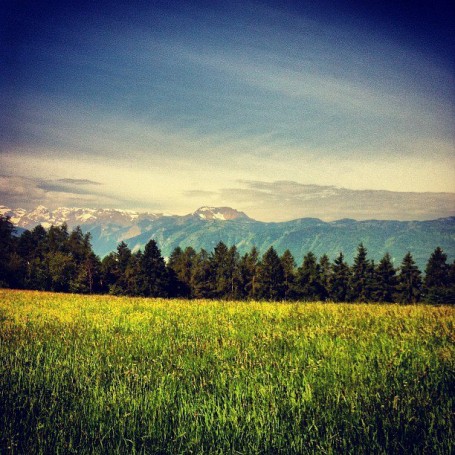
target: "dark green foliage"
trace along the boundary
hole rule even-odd
[[[348,265],[344,260],[344,255],[340,252],[338,256],[335,260],[332,266],[332,273],[330,277],[329,284],[329,295],[333,301],[340,302],[344,302],[348,301],[349,295],[350,273],[350,269]]]
[[[212,287],[212,272],[210,266],[209,256],[207,252],[202,249],[194,258],[191,279],[191,285],[193,297],[198,298],[209,298],[211,293]]]
[[[330,283],[332,271],[330,261],[328,256],[325,254],[321,256],[319,261],[320,289],[320,296],[321,300],[325,300],[329,298],[329,293]]]
[[[159,297],[166,297],[168,293],[169,282],[164,260],[155,240],[151,239],[145,247],[141,262],[141,277],[144,283],[144,293],[146,296]]]
[[[280,259],[283,267],[284,275],[284,300],[293,300],[297,297],[296,284],[296,263],[294,258],[290,251],[286,250],[283,254]]]
[[[437,247],[430,257],[425,270],[424,289],[425,301],[432,303],[455,303],[455,290],[453,284],[451,283],[450,266],[447,262],[447,256],[440,247]]]
[[[376,268],[375,273],[375,288],[373,292],[373,300],[379,302],[395,302],[397,287],[398,282],[395,269],[394,269],[390,255],[386,253]]]
[[[420,301],[422,285],[421,273],[416,265],[410,251],[405,256],[400,267],[400,272],[398,278],[398,300],[402,303],[415,303]]]
[[[210,294],[212,298],[223,299],[227,299],[231,300],[240,298],[240,292],[239,259],[235,245],[229,249],[227,247],[223,242],[219,242],[215,248],[213,254],[210,256],[209,261],[210,270],[212,275],[212,288]]]
[[[367,251],[362,243],[358,246],[357,253],[352,268],[350,288],[350,300],[355,301],[361,301],[365,302],[370,301],[372,294],[374,282],[374,266],[367,259]]]
[[[285,295],[284,280],[284,270],[280,259],[274,248],[271,246],[263,256],[258,269],[258,298],[268,300],[283,300]]]
[[[258,295],[258,281],[259,259],[259,253],[256,247],[253,246],[250,252],[246,254],[241,258],[239,266],[240,272],[240,293],[243,299],[256,299]]]
[[[299,298],[310,301],[321,300],[325,298],[325,290],[321,281],[320,268],[315,255],[310,251],[304,258],[302,266],[298,268],[297,275],[297,290]]]
[[[421,275],[410,253],[403,259],[398,277],[390,256],[387,252],[377,266],[367,258],[367,251],[363,244],[359,244],[352,268],[345,262],[342,252],[331,264],[327,254],[317,258],[313,252],[306,253],[301,267],[297,269],[292,253],[287,249],[280,258],[273,246],[260,259],[258,249],[254,247],[240,258],[236,246],[229,247],[220,240],[210,254],[203,249],[198,253],[191,247],[175,248],[166,265],[155,240],[149,240],[144,252],[133,252],[125,242],[119,242],[116,251],[109,254],[101,261],[93,252],[90,233],[84,233],[78,226],[69,234],[66,225],[52,227],[47,231],[39,225],[31,231],[24,231],[20,237],[14,237],[12,224],[6,217],[0,217],[0,286],[18,288],[80,293],[109,293],[117,295],[198,298],[210,298],[228,300],[249,300],[253,299],[278,300],[393,302],[414,303],[422,300],[433,303],[455,303],[455,265],[447,264],[447,256],[438,246],[428,261],[423,286]]]

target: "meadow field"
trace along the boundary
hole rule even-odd
[[[405,305],[195,301],[59,294],[30,291],[0,290],[0,453],[22,454],[156,453],[160,454],[353,453],[454,454],[455,354],[455,307],[445,306]]]

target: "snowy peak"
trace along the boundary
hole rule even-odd
[[[236,210],[229,207],[210,207],[206,206],[200,208],[191,214],[194,217],[204,220],[221,220],[223,221],[239,219],[249,220],[250,218],[244,213]]]
[[[152,221],[163,216],[162,214],[154,213],[142,213],[131,211],[112,209],[98,209],[74,208],[60,207],[52,211],[41,205],[31,211],[27,211],[23,209],[11,209],[5,206],[0,206],[0,215],[9,216],[13,224],[23,228],[30,229],[39,224],[41,224],[46,229],[53,225],[60,226],[65,223],[71,228],[80,225],[89,225],[97,223],[102,224],[113,224],[121,226],[129,226],[134,222],[138,222],[142,220]]]
[[[71,229],[77,226],[85,226],[89,229],[95,225],[105,226],[117,226],[123,228],[134,226],[145,226],[156,220],[169,215],[165,215],[161,213],[146,213],[126,210],[114,209],[98,209],[61,207],[51,210],[41,205],[32,210],[16,209],[11,209],[0,204],[0,215],[9,216],[12,223],[16,226],[27,229],[31,229],[40,223],[47,230],[51,225],[60,226],[65,223]],[[194,218],[208,221],[219,220],[217,221],[240,220],[251,220],[246,214],[229,207],[213,207],[205,206],[200,208],[191,214],[183,217],[174,216],[181,219]]]

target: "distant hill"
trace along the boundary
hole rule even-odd
[[[452,262],[455,258],[455,217],[426,221],[357,221],[349,219],[327,222],[314,218],[304,218],[291,221],[274,223],[255,221],[242,212],[228,207],[202,207],[191,214],[185,216],[165,215],[161,213],[145,213],[108,209],[61,208],[52,211],[41,206],[31,211],[0,206],[0,213],[10,216],[13,223],[20,228],[30,229],[40,223],[45,227],[67,223],[70,229],[80,224],[83,231],[91,233],[93,248],[98,255],[103,256],[114,250],[119,242],[124,240],[132,250],[142,249],[152,237],[157,241],[163,256],[168,257],[175,247],[191,246],[197,250],[203,248],[210,252],[220,240],[229,245],[236,245],[241,254],[250,250],[254,244],[263,254],[272,244],[280,254],[289,248],[299,265],[308,250],[320,256],[326,252],[332,260],[341,250],[351,264],[358,245],[362,241],[368,250],[369,257],[378,261],[386,252],[390,253],[397,267],[404,256],[410,250],[422,272],[430,255],[437,245],[442,247]]]

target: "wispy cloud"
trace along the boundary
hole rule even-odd
[[[455,193],[420,193],[367,190],[355,190],[333,186],[307,185],[289,181],[264,182],[260,181],[244,181],[241,188],[233,188],[223,189],[219,195],[221,200],[230,200],[239,208],[245,211],[251,216],[263,220],[273,221],[290,219],[289,215],[293,213],[293,218],[308,217],[314,217],[326,220],[333,220],[347,217],[357,219],[399,219],[414,220],[431,219],[455,215]],[[274,216],[270,217],[271,212]]]
[[[22,208],[30,209],[42,204],[52,208],[60,206],[110,207],[116,207],[119,201],[102,192],[94,192],[88,189],[82,188],[86,185],[98,185],[99,183],[84,179],[66,179],[46,180],[35,178],[29,178],[21,176],[12,176],[0,175],[0,203],[11,208],[24,207]]]
[[[57,179],[56,181],[64,184],[75,185],[103,185],[99,182],[93,181],[94,180],[84,179],[64,178],[60,179]]]

